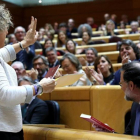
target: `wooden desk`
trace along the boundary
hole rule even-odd
[[[139,137],[132,136],[128,135],[116,134],[110,133],[106,133],[93,131],[89,131],[73,129],[59,129],[39,127],[27,126],[23,126],[24,134],[24,136],[25,140],[139,140]]]
[[[120,87],[121,86],[82,86],[80,87],[66,87],[56,88],[51,94],[51,100],[54,100],[58,102],[60,106],[60,123],[66,125],[70,128],[88,130],[93,130],[93,129],[90,123],[80,118],[80,114],[82,113],[91,115],[98,119],[104,123],[106,123],[110,125],[110,127],[114,128],[116,132],[123,133],[124,133],[124,123],[125,113],[130,109],[132,102],[125,101],[124,96],[124,94]],[[41,96],[43,100],[47,100],[47,98],[45,98],[44,94]]]

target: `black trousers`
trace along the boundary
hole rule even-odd
[[[23,130],[21,130],[21,131],[16,133],[8,132],[4,132],[0,131],[0,140],[24,140],[23,134]]]

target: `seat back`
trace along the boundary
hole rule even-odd
[[[50,124],[59,124],[60,122],[60,109],[59,105],[56,101],[48,100],[49,101],[44,101],[47,103],[49,111],[49,114],[47,123]]]
[[[109,43],[115,42],[122,41],[122,38],[115,36],[113,36],[109,39]]]

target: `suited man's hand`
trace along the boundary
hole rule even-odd
[[[56,85],[56,83],[54,79],[48,78],[44,78],[38,83],[42,86],[43,90],[43,93],[49,93],[53,91]]]

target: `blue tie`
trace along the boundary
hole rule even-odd
[[[139,105],[136,110],[136,118],[134,128],[134,135],[137,136],[138,136],[139,125],[140,121],[140,105]]]

